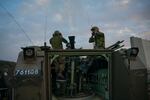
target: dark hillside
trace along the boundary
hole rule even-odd
[[[1,73],[5,73],[5,71],[8,75],[9,76],[13,75],[13,71],[16,64],[15,62],[5,61],[1,61],[0,59],[0,71]]]
[[[15,62],[10,62],[10,61],[0,61],[0,86],[2,88],[2,87],[5,87],[4,85],[5,85],[5,82],[7,83],[6,81],[10,80],[13,77],[13,74],[14,74],[14,69],[16,64]],[[4,81],[5,80],[5,81]]]
[[[17,64],[15,62],[5,61],[1,61],[0,59],[0,69],[6,67],[13,67]]]

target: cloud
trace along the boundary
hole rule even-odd
[[[88,44],[88,38],[90,37],[91,33],[90,29],[92,24],[100,27],[101,31],[105,32],[106,42],[106,46],[114,43],[118,40],[126,40],[125,44],[129,47],[129,36],[139,36],[145,38],[149,38],[150,34],[146,32],[150,32],[150,15],[149,11],[150,7],[150,3],[149,0],[109,0],[111,1],[103,0],[97,0],[93,1],[89,0],[36,0],[26,0],[22,1],[16,0],[10,1],[2,0],[3,2],[15,17],[16,19],[34,42],[37,45],[43,45],[45,28],[45,18],[47,15],[47,25],[46,42],[51,37],[53,32],[57,29],[64,33],[64,37],[68,37],[70,35],[76,35],[76,43],[77,47],[92,48],[92,44]],[[13,53],[17,56],[20,46],[25,46],[29,44],[29,41],[21,31],[19,27],[15,24],[13,20],[8,16],[6,12],[0,9],[0,36],[1,34],[0,41],[0,45],[3,49],[3,56],[8,59],[10,59],[13,57],[9,58],[9,49],[13,48],[14,49],[11,54]],[[16,35],[19,38],[15,38]],[[15,50],[16,47],[16,52]]]
[[[124,5],[130,4],[128,3],[132,0],[121,0],[121,3]]]
[[[150,32],[142,32],[144,33],[139,33],[139,36],[137,37],[142,37],[144,39],[150,40]]]
[[[149,11],[150,7],[150,3],[149,0],[131,0],[130,6],[129,7],[131,14],[131,15],[133,18],[134,19],[135,18],[137,20],[150,20],[150,9]]]
[[[53,17],[53,20],[56,22],[62,22],[63,21],[63,17],[62,14],[58,13],[55,13]]]
[[[123,7],[127,7],[131,1],[132,0],[112,0],[114,1],[113,4],[115,6]]]
[[[44,5],[50,4],[48,3],[52,0],[35,0],[36,3],[41,6],[46,6]]]
[[[123,27],[125,28],[118,30],[117,34],[118,32],[118,35],[122,35],[126,33],[132,33],[132,30],[127,27]]]

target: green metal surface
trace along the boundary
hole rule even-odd
[[[97,76],[97,80],[93,80],[94,82],[94,84],[89,84],[90,87],[92,87],[92,91],[93,91],[97,94],[103,97],[104,100],[109,100],[110,93],[108,92],[111,90],[109,85],[110,85],[110,71],[109,72],[110,68],[109,67],[111,67],[111,55],[113,51],[112,50],[96,49],[98,50],[88,49],[74,49],[70,50],[48,50],[49,57],[52,58],[50,57],[54,55],[65,56],[89,56],[87,55],[94,56],[105,55],[107,60],[108,60],[108,65],[108,69],[101,69],[96,72],[98,73],[91,73],[94,74]]]
[[[49,55],[65,55],[63,56],[68,55],[74,55],[74,56],[78,55],[82,56],[83,55],[96,55],[107,54],[111,54],[112,52],[112,50],[96,49],[97,50],[89,49],[71,49],[67,50],[50,50],[48,51]]]
[[[96,78],[97,76],[97,81],[96,79],[95,84],[91,84],[91,88],[92,87],[94,92],[99,95],[103,97],[104,99],[105,100],[109,100],[108,84],[108,69],[102,69],[98,70],[95,74]]]

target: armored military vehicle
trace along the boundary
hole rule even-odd
[[[14,72],[12,90],[12,100],[147,100],[146,79],[147,79],[146,70],[142,62],[137,57],[139,49],[135,47],[128,49],[121,49],[120,44],[124,41],[119,41],[114,44],[104,49],[76,49],[72,41],[70,48],[61,50],[59,49],[52,49],[44,44],[44,46],[31,46],[22,48],[22,51],[19,53],[17,63]],[[132,69],[133,66],[141,69]]]

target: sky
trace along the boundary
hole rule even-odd
[[[92,48],[92,44],[88,44],[88,40],[91,35],[91,31],[90,30],[92,26],[98,26],[103,33],[104,31],[105,35],[106,47],[120,40],[124,40],[125,47],[130,47],[130,36],[140,37],[144,39],[150,40],[150,0],[0,0],[0,60],[16,61],[18,54],[21,50],[21,47],[24,47],[34,45],[42,46],[45,40],[49,46],[49,39],[51,38],[54,31],[58,30],[62,33],[65,38],[72,35],[76,36],[76,48]]]

